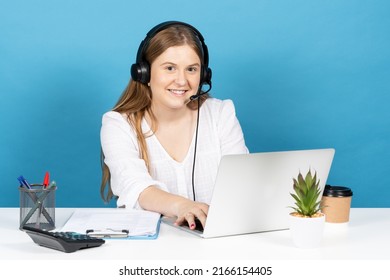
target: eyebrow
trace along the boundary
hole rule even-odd
[[[171,62],[165,62],[161,64],[160,65],[160,66],[169,65],[175,65],[175,66],[178,64]],[[191,64],[186,67],[200,66],[200,64],[198,63],[193,63],[195,64]]]

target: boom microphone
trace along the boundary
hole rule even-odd
[[[209,87],[207,91],[203,92],[201,91],[201,87],[199,87],[198,93],[196,95],[192,95],[187,102],[188,103],[194,100],[195,100],[199,99],[202,95],[206,94],[210,91],[212,87],[211,82],[207,85],[209,85]]]

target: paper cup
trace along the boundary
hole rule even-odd
[[[334,186],[326,185],[324,191],[321,202],[322,211],[326,217],[325,221],[329,223],[345,223],[349,222],[350,210],[352,197],[353,193],[350,188],[339,186]]]

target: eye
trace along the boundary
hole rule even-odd
[[[198,71],[198,67],[196,66],[190,66],[192,67],[188,67],[187,70],[189,72],[197,72]]]
[[[174,71],[175,69],[175,67],[171,65],[168,65],[168,67],[167,65],[165,69],[168,71]]]

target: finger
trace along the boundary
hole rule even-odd
[[[180,217],[175,221],[175,225],[180,225],[178,226],[185,224],[183,223],[187,223],[189,228],[192,229],[194,229],[196,227],[195,224],[195,218],[194,214],[190,213],[188,213],[184,216]]]
[[[196,228],[195,219],[195,215],[191,213],[188,213],[185,217],[186,220],[190,229],[192,229],[192,230]]]
[[[209,206],[210,205],[205,204],[201,204],[200,208],[202,212],[200,214],[199,212],[198,218],[201,223],[203,228],[205,228],[205,226],[208,214]]]
[[[202,225],[203,228],[205,228],[206,218],[207,220],[207,214],[205,212],[201,211],[200,211],[196,217],[196,219],[198,219]]]
[[[201,204],[200,209],[201,207],[201,210],[205,213],[206,217],[208,215],[209,205],[205,204]]]
[[[193,214],[194,215],[194,219],[199,220],[203,228],[205,227],[205,225],[207,217],[207,210],[209,209],[205,209],[205,212],[203,209],[199,208],[198,209],[194,209]]]
[[[181,225],[186,221],[184,217],[185,216],[181,217],[178,217],[175,222],[175,226],[176,225],[180,226]]]

